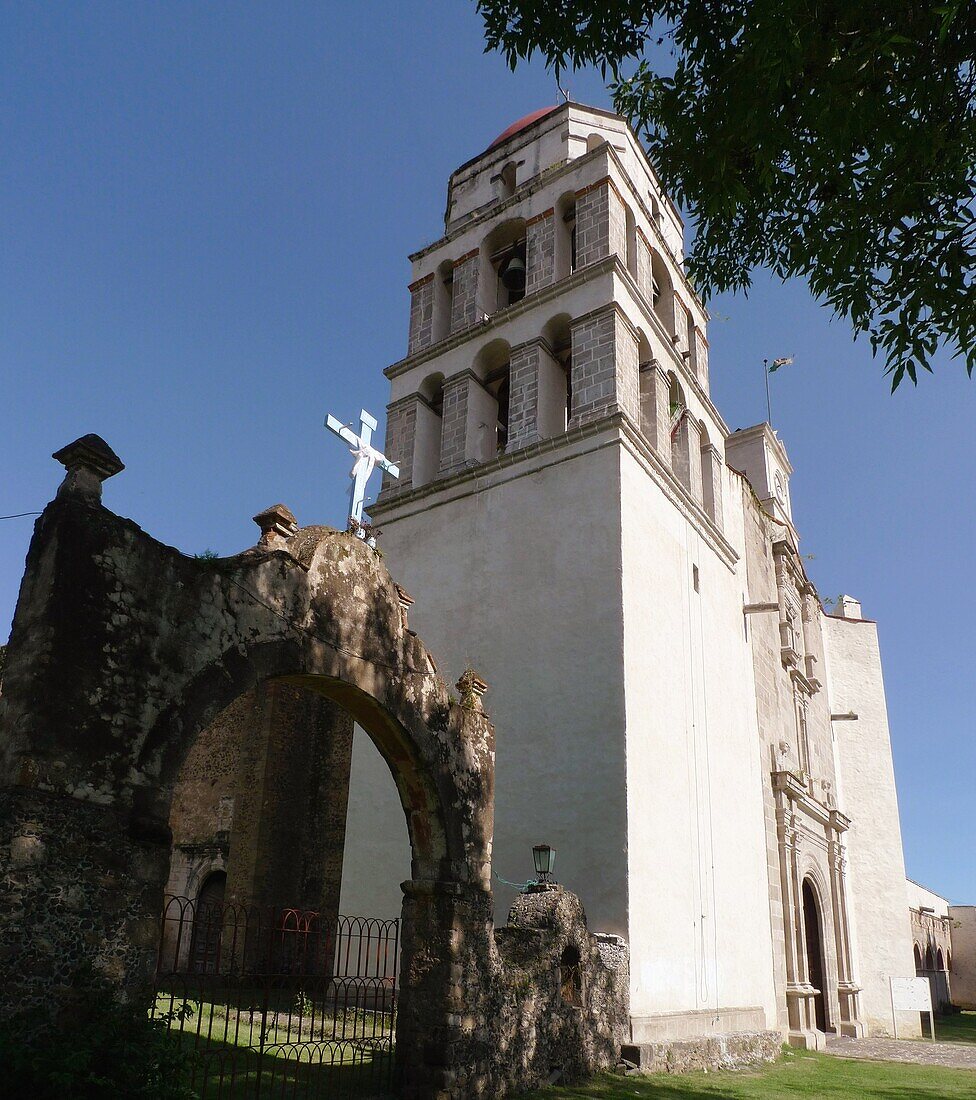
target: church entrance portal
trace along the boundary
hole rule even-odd
[[[823,939],[823,927],[819,903],[810,881],[805,879],[802,885],[803,916],[807,958],[808,981],[818,991],[814,1000],[816,1024],[818,1030],[825,1032],[829,1025],[826,990],[826,970]]]

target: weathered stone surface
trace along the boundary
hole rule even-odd
[[[314,815],[331,798],[324,788],[347,783],[349,722],[365,728],[393,770],[407,821],[412,853],[411,879],[405,889],[396,1067],[399,1095],[409,1098],[501,1096],[544,1081],[556,1069],[567,1078],[614,1064],[627,1015],[627,958],[622,944],[589,936],[579,899],[559,889],[523,895],[513,908],[509,927],[493,935],[490,863],[493,826],[494,733],[480,702],[487,685],[472,669],[462,679],[462,704],[453,703],[422,642],[406,627],[406,596],[362,539],[321,526],[293,531],[283,509],[270,510],[275,541],[220,560],[188,558],[103,508],[94,494],[60,494],[37,521],[8,649],[0,721],[0,1017],[25,1009],[55,1022],[86,969],[112,982],[122,999],[145,998],[150,988],[163,890],[170,867],[171,821],[191,840],[213,829],[214,805],[205,823],[187,806],[171,806],[177,780],[213,781],[218,809],[229,770],[221,716],[243,719],[265,756],[246,772],[262,805],[300,788],[302,801],[267,820],[253,813],[250,876],[240,888],[278,901],[281,894],[333,894],[339,876],[325,867],[268,868],[254,862],[287,848],[340,845],[340,829]],[[566,950],[570,947],[579,988],[566,1000]],[[331,743],[318,757],[302,736]]]
[[[782,1046],[782,1035],[776,1031],[732,1033],[716,1036],[701,1036],[696,1038],[644,1044],[623,1044],[620,1057],[645,1074],[668,1073],[683,1073],[738,1068],[772,1062],[779,1057]]]

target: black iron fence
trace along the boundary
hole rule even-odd
[[[399,921],[341,916],[326,927],[317,912],[229,904],[195,903],[186,898],[167,897],[162,918],[156,976],[154,1012],[190,1054],[194,1088],[205,1100],[242,1098],[383,1097],[391,1093],[397,992]]]

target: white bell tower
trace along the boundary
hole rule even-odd
[[[706,1013],[718,1032],[765,1026],[765,1005],[775,1016],[765,852],[740,842],[740,829],[764,835],[752,663],[743,628],[742,522],[738,480],[724,465],[727,428],[710,397],[706,314],[682,270],[682,220],[624,119],[569,102],[525,117],[451,175],[443,237],[413,255],[408,354],[385,370],[391,386],[385,453],[400,469],[369,510],[392,574],[414,598],[410,622],[447,666],[439,670],[449,684],[469,664],[489,683],[485,705],[496,727],[495,871],[505,880],[530,878],[534,843],[556,848],[555,876],[582,897],[592,928],[624,937],[631,947],[634,1036],[699,1034]],[[369,837],[348,829],[343,905],[385,912],[367,893],[373,883],[407,878],[407,867],[380,870],[389,853],[377,839],[383,814],[403,817],[390,792],[389,805],[369,800]],[[354,758],[353,783],[388,782],[381,762]],[[732,923],[758,930],[732,959],[721,947]],[[512,897],[500,883],[497,910],[502,916]]]

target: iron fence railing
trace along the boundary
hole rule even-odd
[[[340,916],[334,924],[323,922],[316,911],[219,903],[196,904],[188,898],[166,897],[160,928],[153,1011],[190,1056],[194,1088],[203,1098],[286,1097],[294,1098],[377,1097],[389,1095],[392,1079],[399,953],[399,921]]]

